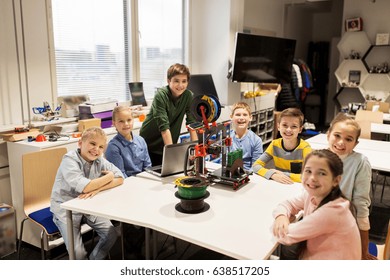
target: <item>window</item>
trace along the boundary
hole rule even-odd
[[[167,84],[166,77],[166,72],[170,65],[177,63],[184,63],[183,32],[183,0],[142,0],[138,2],[139,29],[140,65],[140,79],[144,84],[145,95],[151,97],[153,96],[156,89],[157,88]]]
[[[110,97],[121,101],[130,100],[129,94],[128,83],[132,81],[143,81],[146,98],[152,98],[156,88],[166,84],[166,69],[175,62],[184,63],[183,22],[183,0],[144,0],[140,1],[122,0],[52,0],[52,12],[56,68],[57,96],[88,94],[92,100]],[[131,27],[131,15],[139,19]],[[136,53],[131,51],[132,46],[137,49]],[[139,8],[131,13],[132,7]],[[139,54],[139,59],[132,54]]]

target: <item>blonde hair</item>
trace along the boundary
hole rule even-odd
[[[116,106],[113,111],[112,118],[113,121],[116,121],[117,116],[120,112],[125,111],[129,111],[131,115],[131,118],[133,118],[133,115],[132,110],[129,106],[125,106],[121,105],[120,106]]]
[[[300,127],[302,127],[304,122],[304,116],[300,109],[296,108],[286,108],[288,109],[283,110],[280,115],[279,120],[278,119],[279,123],[280,123],[283,117],[294,117],[298,118],[300,123]]]
[[[357,141],[361,134],[361,128],[357,121],[343,113],[338,113],[335,118],[331,121],[330,126],[328,130],[328,134],[329,134],[333,131],[334,127],[337,123],[344,122],[344,123],[353,127],[354,127],[357,134],[357,135],[356,139]]]
[[[251,113],[251,109],[249,105],[247,103],[243,102],[238,102],[234,104],[232,108],[232,114],[230,115],[234,115],[235,110],[237,109],[241,109],[241,108],[246,110],[250,115]]]
[[[81,141],[85,141],[91,138],[96,137],[104,137],[107,141],[107,137],[106,134],[102,128],[100,127],[95,126],[93,127],[88,128],[82,133],[81,137]]]

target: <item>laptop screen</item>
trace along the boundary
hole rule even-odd
[[[155,175],[163,177],[184,172],[184,168],[186,155],[189,145],[196,145],[198,141],[194,141],[190,142],[187,142],[175,144],[166,145],[164,146],[163,155],[162,166],[154,166],[146,169],[146,171]]]

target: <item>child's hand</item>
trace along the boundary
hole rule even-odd
[[[283,238],[288,232],[289,219],[288,217],[284,215],[280,215],[275,219],[273,227],[273,234],[278,238]]]
[[[271,177],[271,179],[272,179],[280,183],[285,184],[292,184],[294,183],[292,179],[283,173],[279,172],[274,173]]]
[[[110,174],[112,178],[113,180],[114,178],[115,177],[113,172],[111,171],[106,170],[102,170],[101,173],[103,176]]]
[[[96,195],[99,191],[100,190],[95,190],[93,191],[92,191],[88,193],[83,193],[78,196],[81,199],[85,199],[90,198]]]

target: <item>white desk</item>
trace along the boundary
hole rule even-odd
[[[388,113],[384,113],[383,116],[383,121],[386,122],[390,122],[390,114]]]
[[[277,246],[276,242],[271,233],[271,228],[273,221],[272,212],[276,205],[285,199],[295,196],[303,189],[301,184],[283,185],[271,180],[267,180],[257,175],[252,175],[249,183],[238,190],[234,192],[231,187],[223,185],[209,186],[210,196],[204,201],[210,205],[209,211],[197,214],[184,214],[175,210],[175,205],[180,201],[174,195],[177,190],[172,182],[179,176],[174,176],[161,180],[149,174],[141,173],[140,176],[127,178],[122,186],[102,192],[90,199],[75,199],[62,204],[62,207],[68,210],[68,232],[71,237],[73,233],[70,229],[72,225],[71,214],[74,211],[95,215],[156,230],[218,252],[237,259],[267,259]],[[74,257],[74,252],[69,251],[70,257]]]
[[[359,143],[354,150],[365,155],[368,159],[371,165],[372,169],[383,171],[390,171],[390,164],[388,159],[390,158],[390,142],[365,139],[359,139]],[[319,134],[306,140],[310,144],[313,149],[323,149],[328,148],[328,143],[327,139],[326,134]]]
[[[390,124],[385,124],[371,123],[371,132],[376,133],[386,134],[390,134]]]
[[[388,141],[371,140],[369,139],[359,138],[359,142],[357,146],[356,145],[356,149],[363,150],[371,150],[381,152],[386,152],[390,153],[390,142]],[[327,136],[327,135],[322,133],[315,136],[311,137],[306,140],[307,141],[311,144],[314,143],[323,144],[327,146],[328,145]]]
[[[385,137],[386,141],[390,141],[390,124],[385,124],[371,123],[371,131],[372,133],[376,133],[385,134]]]

